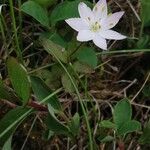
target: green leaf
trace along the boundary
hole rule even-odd
[[[66,48],[64,48],[59,45],[58,45],[50,40],[45,38],[41,37],[41,39],[40,39],[45,50],[53,56],[56,55],[62,62],[67,63],[68,61],[68,55],[66,50],[64,49]]]
[[[150,97],[150,84],[148,85],[146,85],[143,90],[142,93],[143,93],[145,97]]]
[[[62,79],[61,77],[62,84],[66,92],[72,93],[76,90],[75,89],[70,79],[67,74],[68,73],[64,73],[63,75],[62,73]]]
[[[150,144],[150,119],[147,124],[146,125],[146,126],[143,131],[143,133],[140,138],[139,141],[141,144]]]
[[[45,10],[47,9],[45,9],[37,3],[33,1],[28,1],[22,4],[24,5],[21,6],[21,10],[31,16],[39,22],[44,26],[49,27],[49,23],[48,12]]]
[[[100,125],[100,127],[106,128],[115,129],[116,128],[115,124],[108,120],[105,120],[101,121],[99,125]]]
[[[144,26],[150,26],[150,15],[147,14],[150,14],[150,8],[149,10],[150,6],[150,1],[148,0],[141,0],[141,15],[142,21]]]
[[[82,63],[84,63],[88,65],[94,69],[97,65],[98,61],[96,54],[96,51],[95,53],[94,49],[87,47],[81,47],[83,48],[79,49],[79,51],[77,51],[76,55],[78,60]]]
[[[73,66],[73,67],[76,72],[88,74],[86,73],[92,73],[94,71],[89,65],[81,63],[81,62],[78,61],[74,63]]]
[[[53,135],[54,137],[54,132],[48,129],[44,132],[44,133],[42,137],[43,137],[43,139],[48,141]]]
[[[46,32],[47,33],[43,33],[42,32],[41,37],[44,37],[59,45],[65,48],[67,46],[67,42],[65,42],[65,41],[58,33],[54,33]]]
[[[110,137],[109,135],[105,137],[101,140],[100,140],[102,143],[111,142],[115,140],[115,138],[111,136]]]
[[[126,98],[122,100],[117,103],[114,109],[113,116],[114,123],[116,124],[117,129],[118,129],[125,123],[131,120],[132,112],[131,106],[128,100],[128,98],[127,100]]]
[[[30,95],[30,84],[29,79],[27,73],[25,69],[22,65],[18,63],[16,59],[12,57],[10,57],[7,61],[8,74],[10,78],[12,85],[15,90],[15,91],[21,99],[23,104],[26,104],[28,102]]]
[[[11,146],[12,140],[12,136],[9,137],[9,138],[5,143],[2,149],[3,150],[12,150]]]
[[[120,135],[127,135],[125,134],[129,133],[141,130],[141,126],[140,122],[133,120],[126,122],[117,130],[117,134]]]
[[[57,0],[32,0],[34,1],[41,5],[42,6],[47,8],[48,7],[52,6],[52,5],[57,3]]]
[[[150,40],[150,36],[148,35],[143,35],[143,37],[140,37],[137,43],[136,44],[137,48],[139,49],[143,49],[148,47]]]
[[[50,19],[52,25],[54,25],[59,21],[64,20],[70,18],[79,17],[78,9],[78,5],[80,1],[81,0],[77,0],[75,1],[71,1],[73,2],[66,1],[59,4],[55,7],[51,14]],[[82,1],[89,5],[90,5],[92,4],[86,1]]]
[[[12,102],[18,102],[18,100],[19,102],[18,97],[16,97],[16,96],[12,90],[4,84],[2,80],[0,78],[0,99],[5,99]]]
[[[32,112],[32,109],[22,107],[18,107],[14,109],[9,111],[0,121],[0,145],[3,145],[9,138],[14,132],[18,125]]]
[[[54,111],[52,107],[50,107],[52,106],[48,104],[48,108],[49,112],[46,122],[48,129],[52,131],[57,134],[64,134],[68,136],[70,136],[70,132],[69,128],[60,122],[56,117],[54,113]]]
[[[34,76],[30,76],[31,81],[31,85],[34,93],[36,96],[38,101],[41,101],[53,92],[49,89],[49,88],[44,82],[43,80],[38,77]],[[49,103],[56,111],[60,111],[62,110],[61,105],[57,97],[56,96],[52,96],[54,97],[49,98],[46,103]]]
[[[80,127],[80,117],[78,113],[76,113],[73,117],[69,123],[69,127],[71,131],[74,136],[78,135]]]

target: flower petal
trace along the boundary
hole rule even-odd
[[[99,32],[99,35],[104,38],[108,39],[121,40],[126,38],[127,37],[115,31],[111,30],[105,30],[107,31],[103,31]]]
[[[109,29],[114,27],[119,21],[122,16],[123,16],[124,12],[125,11],[122,11],[114,13],[110,15],[109,14],[107,18],[102,20],[101,23],[102,27],[106,28],[104,29]]]
[[[96,4],[93,9],[93,12],[95,16],[97,19],[106,18],[107,16],[107,5],[106,0],[99,0]]]
[[[94,39],[93,40],[94,44],[100,48],[104,50],[107,50],[107,45],[106,40],[99,35],[95,35]]]
[[[90,30],[82,30],[81,32],[80,30],[77,36],[77,40],[82,42],[85,41],[89,41],[93,39],[94,35]]]
[[[84,30],[88,29],[88,24],[86,23],[87,22],[80,18],[71,18],[66,20],[65,20],[68,25],[69,23],[69,27],[70,26],[75,30],[77,31]]]
[[[81,2],[80,2],[78,6],[78,10],[81,18],[84,19],[89,19],[93,18],[93,13],[91,9],[91,8],[88,7],[85,3]]]
[[[5,4],[1,4],[0,7],[0,13],[1,15],[2,7],[5,6],[7,5]]]

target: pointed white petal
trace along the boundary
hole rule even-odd
[[[80,30],[77,36],[77,40],[82,42],[85,41],[89,41],[93,39],[94,35],[90,30],[82,30],[81,32]]]
[[[95,16],[97,19],[106,18],[107,16],[107,5],[106,0],[99,0],[96,4],[93,9],[93,12]]]
[[[105,30],[107,31],[103,31],[99,32],[99,35],[104,38],[108,39],[121,40],[126,38],[127,37],[115,31],[111,30]]]
[[[94,44],[100,48],[104,50],[107,50],[107,45],[106,40],[99,35],[95,35],[94,39],[93,40]]]
[[[101,24],[105,29],[109,29],[114,27],[119,21],[122,16],[123,16],[124,12],[125,11],[122,11],[114,13],[110,15],[109,14],[107,18],[102,20]]]
[[[80,17],[84,19],[89,19],[89,21],[92,17],[93,19],[93,13],[91,9],[91,8],[88,7],[85,3],[81,2],[80,2],[78,6],[78,9]]]
[[[6,4],[2,4],[1,6],[0,4],[0,13],[1,15],[2,7],[5,6],[6,6]]]
[[[69,23],[69,27],[70,26],[75,30],[77,31],[84,30],[88,29],[88,25],[85,20],[84,20],[80,18],[72,18],[65,20],[68,25]]]

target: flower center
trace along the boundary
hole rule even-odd
[[[96,23],[92,24],[90,30],[93,32],[97,32],[101,27],[99,23],[98,22],[94,22]]]

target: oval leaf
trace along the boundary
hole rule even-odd
[[[142,21],[144,26],[150,26],[150,15],[148,15],[150,12],[150,1],[148,0],[141,0],[141,13]]]
[[[32,112],[32,109],[22,107],[18,107],[14,109],[9,111],[0,121],[0,145],[3,145],[9,138],[14,132],[16,128],[23,120],[24,119]]]
[[[100,122],[99,126],[105,128],[115,129],[116,128],[115,124],[108,120],[104,120]]]
[[[139,141],[141,144],[150,144],[150,121],[149,119],[148,123],[147,123],[145,128],[144,129],[143,133],[140,138]]]
[[[82,47],[76,54],[77,59],[82,63],[84,63],[88,65],[94,69],[97,65],[98,61],[96,54],[96,51],[95,53],[94,49],[87,47]]]
[[[48,12],[45,10],[47,9],[45,9],[37,3],[33,1],[29,1],[25,2],[21,7],[21,10],[31,16],[39,22],[44,26],[49,27],[49,23]]]
[[[69,127],[71,131],[74,136],[78,135],[80,127],[80,117],[78,113],[75,113],[75,114],[69,123]]]
[[[2,149],[3,150],[12,150],[11,146],[12,142],[12,136],[9,137],[9,138],[5,143]]]
[[[101,141],[103,143],[111,142],[115,140],[115,138],[111,136],[107,135],[109,136],[104,137]]]
[[[40,38],[42,39],[40,39],[45,50],[53,56],[56,55],[62,62],[67,63],[68,61],[68,54],[66,50],[61,46],[57,44],[46,38],[42,37]]]
[[[8,74],[10,78],[12,85],[15,90],[15,91],[21,99],[24,105],[25,104],[28,102],[30,95],[30,84],[29,79],[27,73],[25,69],[22,65],[18,63],[16,59],[12,57],[10,57],[7,61]]]
[[[61,80],[63,87],[64,87],[66,92],[72,93],[76,90],[75,89],[70,79],[67,74],[68,73],[64,73],[61,78]],[[74,78],[73,77],[73,79],[74,79]]]
[[[117,129],[118,129],[125,123],[131,120],[132,110],[131,111],[131,106],[128,100],[129,99],[124,99],[120,101],[119,101],[116,105],[114,109],[113,116],[114,122],[116,125]]]
[[[82,62],[77,61],[73,64],[73,68],[76,72],[88,74],[89,73],[93,73],[94,71],[89,65],[81,63]]]
[[[49,88],[44,82],[43,80],[35,76],[30,76],[31,82],[31,84],[33,91],[37,98],[37,100],[41,101],[53,92],[49,89]],[[55,110],[60,111],[61,111],[61,105],[59,101],[56,96],[54,96],[48,99],[46,103],[52,104],[51,105]]]
[[[52,131],[57,134],[64,134],[70,136],[70,131],[68,127],[64,125],[57,119],[55,115],[52,107],[50,107],[52,106],[48,104],[49,115],[48,116],[46,122],[48,129]]]
[[[70,18],[79,17],[78,9],[78,5],[80,1],[81,0],[77,0],[75,1],[71,1],[73,2],[66,1],[61,3],[55,7],[51,14],[50,21],[51,19],[51,24],[54,25],[59,21],[64,20]],[[89,5],[90,5],[92,4],[86,1],[82,1]]]
[[[140,122],[133,120],[131,121],[129,121],[125,123],[117,130],[117,134],[120,135],[127,135],[125,134],[130,133],[136,131],[141,130],[141,126]]]

